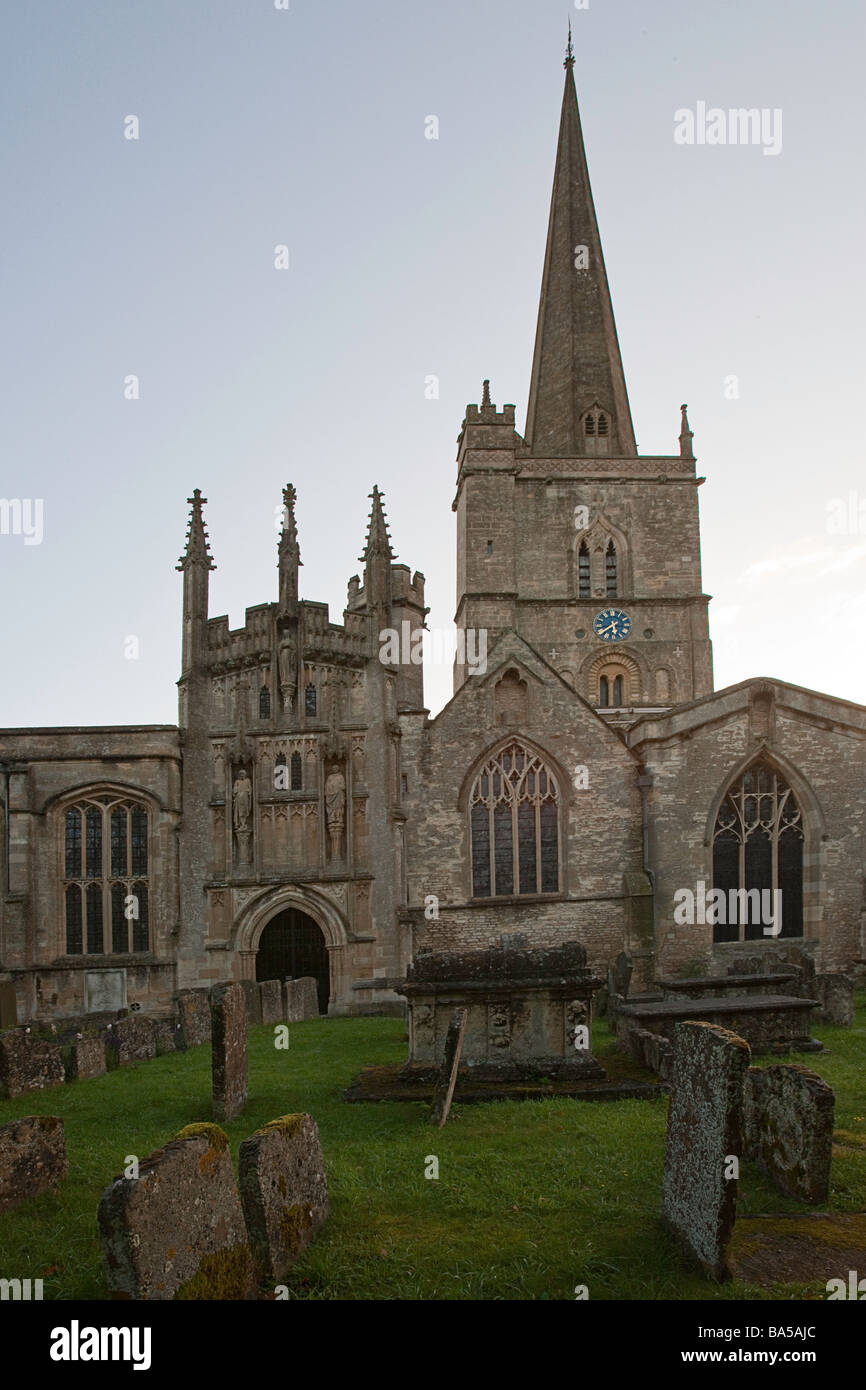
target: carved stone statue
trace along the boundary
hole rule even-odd
[[[292,713],[297,680],[297,647],[292,637],[288,634],[282,642],[279,649],[279,673],[284,709]]]
[[[233,814],[233,825],[236,831],[249,830],[252,805],[252,785],[246,770],[241,768],[233,784],[232,794]]]
[[[324,791],[326,818],[331,845],[331,858],[341,857],[343,832],[345,824],[346,798],[346,783],[343,773],[336,767],[329,774],[325,783]]]

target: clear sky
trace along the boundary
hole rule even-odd
[[[191,489],[202,487],[217,571],[211,577],[211,612],[241,626],[244,607],[277,598],[275,511],[287,480],[297,486],[302,597],[328,602],[340,622],[348,577],[359,571],[372,483],[383,488],[397,558],[426,574],[431,628],[451,628],[454,611],[454,446],[466,405],[491,378],[493,400],[525,414],[570,13],[574,24],[578,87],[590,169],[640,452],[676,453],[680,402],[688,401],[699,461],[704,563],[718,686],[768,674],[866,704],[866,454],[863,437],[864,323],[864,12],[861,2],[641,0],[442,0],[294,1],[280,10],[269,0],[46,0],[6,7],[0,20],[3,220],[0,498],[42,500],[42,543],[0,533],[0,726],[176,722],[182,551]],[[781,110],[783,148],[675,143],[675,112],[699,105]],[[427,703],[436,711],[450,695],[450,664],[426,670]],[[274,269],[275,245],[289,246],[289,270]],[[139,376],[140,399],[124,399],[128,375]],[[140,121],[138,141],[123,137],[128,115]],[[439,118],[439,140],[424,138],[429,115]],[[439,399],[424,395],[430,375],[440,378]]]

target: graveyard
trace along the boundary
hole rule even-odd
[[[866,1209],[866,1099],[862,1080],[866,1021],[866,996],[860,991],[853,1027],[813,1024],[821,1053],[752,1056],[753,1070],[790,1063],[806,1066],[835,1092],[832,1162],[827,1200],[810,1204],[782,1191],[757,1161],[742,1161],[731,1247],[733,1278],[708,1278],[661,1219],[670,1087],[620,1046],[604,1018],[593,1025],[593,1053],[611,1081],[643,1083],[652,1098],[591,1101],[551,1095],[541,1099],[465,1103],[458,1092],[445,1127],[432,1128],[428,1101],[352,1103],[345,1096],[363,1068],[400,1066],[408,1055],[404,1021],[396,1018],[320,1018],[288,1023],[287,1046],[275,1046],[276,1023],[253,1024],[247,1031],[248,1089],[246,1095],[211,1066],[211,1045],[205,1041],[81,1079],[0,1101],[0,1129],[26,1116],[61,1116],[65,1127],[67,1175],[0,1216],[0,1275],[43,1279],[44,1299],[76,1300],[109,1298],[97,1216],[103,1196],[135,1161],[163,1151],[171,1158],[182,1130],[204,1166],[209,1153],[228,1173],[249,1170],[256,1149],[280,1142],[272,1122],[289,1114],[311,1116],[317,1126],[327,1183],[313,1238],[279,1282],[263,1276],[241,1296],[319,1300],[574,1300],[583,1288],[591,1300],[755,1300],[826,1299],[826,1278],[803,1277],[782,1262],[780,1278],[744,1277],[758,1232],[783,1232],[808,1216],[815,1239],[837,1249],[843,1277],[852,1243],[864,1249],[863,1214]],[[229,1139],[226,1152],[216,1154],[207,1135],[215,1122]],[[231,1048],[232,1017],[216,1022],[213,1031]],[[754,1080],[752,1106],[759,1104],[761,1088]]]

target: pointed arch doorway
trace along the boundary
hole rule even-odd
[[[275,915],[265,926],[260,935],[256,955],[256,981],[262,980],[310,977],[316,978],[320,1014],[327,1014],[330,994],[330,968],[328,951],[323,933],[313,918],[299,909],[287,908]]]

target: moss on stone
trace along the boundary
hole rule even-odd
[[[269,1122],[255,1133],[262,1135],[274,1131],[281,1132],[286,1138],[291,1138],[299,1131],[306,1117],[304,1113],[290,1114],[279,1117]]]
[[[204,1137],[208,1139],[210,1147],[221,1153],[227,1149],[229,1141],[225,1132],[218,1126],[210,1122],[198,1122],[185,1126],[176,1136],[177,1141],[197,1137]]]
[[[210,1253],[203,1257],[195,1274],[175,1291],[174,1299],[180,1301],[231,1300],[242,1300],[247,1297],[250,1285],[251,1257],[249,1249],[245,1244]]]
[[[840,1213],[836,1216],[828,1213],[817,1213],[805,1215],[792,1214],[769,1217],[742,1218],[737,1224],[735,1236],[737,1256],[746,1257],[762,1249],[768,1237],[793,1237],[842,1250],[852,1249],[852,1245],[866,1244],[866,1213]]]
[[[280,1237],[283,1248],[292,1254],[297,1256],[307,1243],[307,1236],[313,1224],[313,1213],[308,1204],[295,1203],[290,1207],[283,1209],[280,1218]]]

